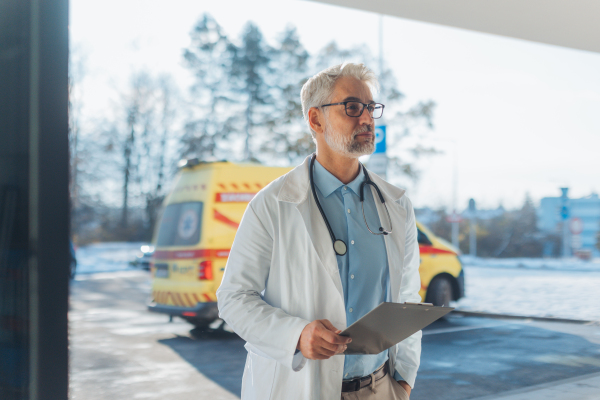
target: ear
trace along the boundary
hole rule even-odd
[[[308,115],[308,119],[311,127],[317,134],[323,133],[324,129],[324,119],[323,121],[324,116],[322,112],[317,107],[313,107],[309,109]]]

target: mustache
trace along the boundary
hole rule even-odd
[[[354,131],[353,136],[353,138],[357,135],[368,132],[372,132],[371,133],[375,130],[374,129],[373,125],[366,125]]]

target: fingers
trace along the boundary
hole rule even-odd
[[[321,337],[322,338],[317,338],[315,345],[326,350],[334,353],[331,355],[334,355],[342,352],[346,350],[345,349],[346,345],[342,344],[334,344]]]
[[[316,320],[306,326],[301,335],[299,342],[299,347],[305,357],[311,359],[320,360],[327,359],[337,354],[343,353],[347,348],[347,343],[351,342],[351,338],[339,336],[340,330],[336,328],[327,320]]]
[[[325,320],[319,320],[322,324],[328,331],[323,332],[323,338],[330,343],[337,344],[349,344],[352,340],[350,337],[339,336],[340,330],[333,326],[329,320],[323,319]]]
[[[352,340],[347,337],[342,337],[337,334],[337,332],[342,332],[336,328],[327,320],[319,320],[320,324],[315,331],[315,344],[318,350],[317,351],[320,355],[324,355],[328,358],[334,355],[342,353],[347,349],[347,344]]]

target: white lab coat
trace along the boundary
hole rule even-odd
[[[238,335],[247,341],[246,348],[248,352],[242,383],[242,400],[290,399],[327,400],[340,398],[344,361],[344,355],[336,355],[327,360],[308,360],[300,353],[294,356],[298,340],[304,327],[313,320],[328,319],[336,327],[343,330],[347,327],[343,291],[336,258],[327,228],[311,194],[308,171],[310,157],[304,163],[273,182],[258,193],[248,206],[234,240],[221,285],[217,292],[220,315]],[[373,173],[369,176],[379,187],[386,201],[392,222],[393,233],[384,237],[389,265],[392,302],[420,302],[419,253],[414,213],[410,200],[404,195],[405,191],[386,182]],[[413,387],[420,362],[421,336],[420,331],[388,350],[391,365]],[[387,221],[385,210],[372,191],[381,221]]]

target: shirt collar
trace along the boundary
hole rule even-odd
[[[315,159],[314,172],[314,180],[316,185],[323,196],[327,197],[336,190],[342,186],[346,186],[351,189],[354,193],[358,195],[360,188],[360,186],[364,179],[364,172],[361,165],[360,171],[356,178],[351,182],[345,185],[327,170]]]

